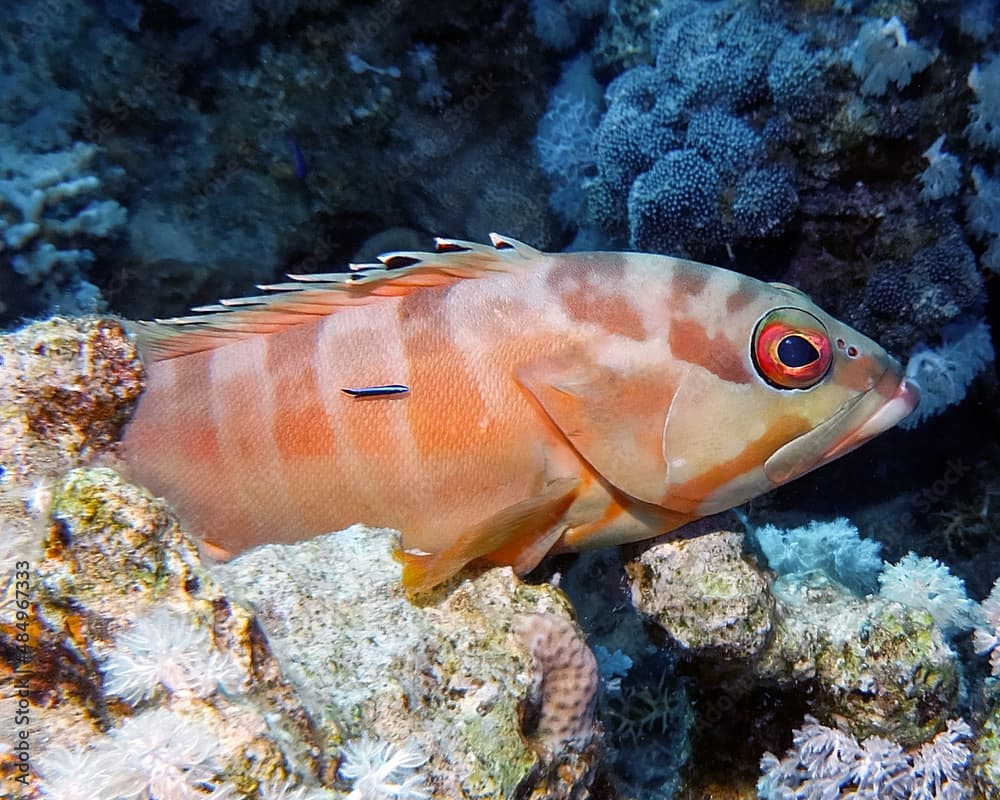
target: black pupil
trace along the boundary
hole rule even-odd
[[[804,337],[797,335],[790,335],[782,339],[777,348],[777,355],[784,366],[795,368],[802,367],[815,361],[819,358],[819,354],[815,347]]]

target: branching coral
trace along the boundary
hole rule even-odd
[[[14,270],[33,286],[45,284],[46,299],[51,303],[56,302],[69,312],[91,311],[98,306],[99,297],[96,287],[82,280],[80,267],[94,259],[92,251],[75,246],[81,240],[107,237],[125,223],[126,210],[115,201],[94,199],[103,183],[91,170],[98,151],[95,146],[78,142],[67,150],[38,154],[26,153],[9,142],[0,142],[0,160],[5,176],[0,182],[0,251]]]
[[[981,603],[979,611],[980,620],[975,629],[973,640],[976,652],[981,655],[989,655],[992,672],[993,676],[1000,676],[1000,579],[996,580],[989,596]]]
[[[946,730],[913,751],[906,752],[895,742],[874,736],[860,743],[849,733],[822,725],[807,715],[803,729],[795,731],[792,748],[783,760],[767,752],[761,759],[762,777],[758,784],[759,796],[765,800],[910,800],[959,800],[972,796],[964,781],[964,772],[971,758],[971,751],[963,742],[973,734],[964,720],[949,720]]]

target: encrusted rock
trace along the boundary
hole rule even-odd
[[[773,603],[766,578],[743,557],[743,534],[730,532],[715,532],[689,539],[669,541],[653,545],[625,567],[631,579],[633,603],[639,611],[653,619],[684,649],[700,656],[718,655],[725,659],[749,659],[757,655],[766,643],[772,627]]]
[[[314,776],[323,764],[310,720],[294,693],[285,685],[250,612],[228,601],[201,565],[196,549],[163,503],[106,468],[76,468],[53,486],[42,559],[26,562],[22,604],[16,603],[16,573],[6,573],[2,644],[3,682],[26,686],[35,779],[53,797],[77,797],[74,772],[89,772],[93,796],[113,796],[119,783],[151,782],[172,769],[189,790],[226,784],[251,794],[259,783],[285,780],[293,774]],[[155,765],[129,759],[137,737],[159,741]],[[206,747],[180,748],[169,739],[174,727]],[[171,751],[182,761],[189,749],[201,753],[196,762],[169,761]]]
[[[37,555],[38,528],[31,523],[47,502],[49,485],[68,469],[84,463],[112,447],[142,389],[142,367],[133,344],[117,321],[99,318],[69,319],[53,318],[0,337],[0,515],[4,520],[3,535],[0,539],[0,560]]]
[[[578,694],[583,708],[544,707],[553,696],[545,691],[544,678],[552,653],[532,654],[516,628],[523,628],[524,615],[540,615],[557,622],[567,651],[584,646],[571,620],[565,596],[550,587],[523,585],[508,568],[494,569],[432,594],[421,606],[410,603],[400,582],[400,567],[390,556],[398,541],[395,532],[357,527],[294,545],[273,545],[257,548],[212,571],[231,596],[255,610],[283,670],[324,729],[342,731],[349,740],[365,734],[401,746],[408,741],[429,759],[423,769],[439,798],[583,797],[591,779],[597,748],[591,717],[592,695]],[[566,737],[552,737],[555,716],[573,718]]]
[[[134,346],[118,322],[111,319],[87,318],[70,320],[53,318],[0,337],[0,449],[4,454],[5,479],[17,482],[30,473],[53,473],[73,466],[116,443],[118,435],[142,389],[142,368]]]
[[[653,545],[627,566],[632,582],[634,604],[667,632],[681,647],[711,670],[724,664],[730,668],[722,678],[732,686],[775,686],[778,690],[809,696],[809,712],[828,724],[840,719],[859,740],[878,735],[908,746],[928,740],[958,714],[959,670],[957,658],[928,614],[876,596],[860,598],[819,572],[784,576],[771,584],[765,574],[742,556],[743,534],[722,532]]]
[[[874,596],[859,598],[818,571],[780,577],[774,587],[777,623],[773,643],[761,656],[754,668],[760,681],[773,681],[784,686],[815,686],[814,713],[822,719],[843,718],[851,733],[860,740],[876,734],[907,746],[925,741],[942,729],[947,719],[957,716],[960,684],[958,660],[928,613]]]
[[[983,693],[986,709],[985,717],[976,744],[976,751],[973,757],[973,774],[977,790],[988,800],[998,800],[1000,796],[1000,682],[988,677]]]

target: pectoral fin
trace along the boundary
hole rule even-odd
[[[667,469],[663,451],[663,434],[672,397],[679,380],[668,364],[623,367],[619,369],[599,365],[592,359],[544,361],[519,370],[517,377],[576,450],[605,480],[623,493],[644,502],[658,505],[663,501],[666,487]]]
[[[485,556],[495,563],[512,565],[519,572],[527,571],[537,564],[559,537],[562,528],[557,524],[578,494],[579,480],[575,478],[564,478],[552,482],[537,495],[500,511],[482,522],[460,533],[449,547],[438,553],[423,553],[404,550],[402,554],[403,565],[402,582],[410,595],[426,591],[451,577],[470,561]]]

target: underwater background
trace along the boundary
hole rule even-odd
[[[25,0],[0,7],[0,562],[6,595],[0,618],[0,797],[503,798],[676,798],[1000,797],[1000,463],[995,355],[1000,266],[1000,5],[997,1],[555,0],[448,2]],[[340,271],[389,250],[428,250],[435,235],[485,242],[494,230],[545,250],[637,250],[683,256],[803,289],[823,308],[884,345],[923,387],[921,406],[900,426],[843,459],[697,528],[702,537],[551,559],[525,580],[485,571],[429,606],[412,608],[399,589],[390,533],[361,528],[301,545],[265,548],[209,569],[165,505],[124,482],[105,462],[141,388],[141,364],[115,319],[165,317],[299,273]],[[552,699],[557,676],[590,674],[597,689]],[[564,705],[578,722],[568,737],[551,736]]]

